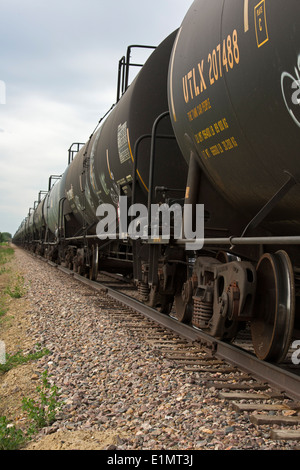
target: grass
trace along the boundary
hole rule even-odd
[[[17,273],[11,277],[10,284],[4,289],[3,293],[8,295],[12,298],[16,298],[18,299],[22,297],[26,294],[27,289],[25,287],[25,282],[24,278],[21,274]],[[5,274],[11,273],[11,268],[4,266],[11,260],[14,255],[14,249],[7,243],[0,243],[0,275]],[[3,299],[1,297],[0,302],[0,317],[1,315],[1,308],[3,303]]]
[[[14,249],[7,243],[0,243],[0,276],[4,274],[11,274],[11,268],[6,266],[7,263],[11,261],[11,260],[14,255]],[[13,295],[18,295],[22,293],[24,286],[24,281],[22,289],[22,280],[17,278],[16,283],[12,287],[8,287],[3,290],[1,288],[0,297],[0,318],[4,316],[7,313],[8,309],[6,306],[5,294],[10,293]]]
[[[6,361],[4,364],[0,364],[0,372],[5,373],[12,369],[13,368],[23,364],[25,364],[31,361],[36,360],[44,356],[45,355],[49,354],[49,351],[45,348],[41,350],[40,349],[33,353],[28,354],[24,356],[22,351],[18,351],[16,354],[12,355],[6,354]]]
[[[7,266],[7,263],[11,261],[14,255],[14,249],[7,243],[0,243],[0,276],[4,275],[1,280],[0,299],[0,322],[2,321],[2,317],[4,317],[8,311],[7,302],[7,296],[17,299],[21,298],[25,295],[27,290],[25,286],[25,282],[24,278],[21,274],[17,273],[12,273],[12,268]],[[5,287],[2,287],[4,284],[9,284]]]
[[[0,450],[16,450],[23,446],[40,429],[46,426],[50,426],[56,419],[56,414],[62,405],[59,401],[59,390],[55,385],[51,385],[48,379],[48,374],[46,370],[41,377],[42,381],[41,385],[37,387],[38,399],[34,400],[25,396],[22,401],[22,409],[28,415],[29,424],[25,430],[19,429],[4,416],[0,416]],[[18,299],[24,296],[27,290],[25,286],[24,277],[20,274],[11,274],[11,269],[5,265],[12,259],[14,252],[13,248],[7,243],[0,243],[0,276],[9,274],[10,280],[9,285],[0,291],[0,321],[4,320],[3,318],[9,309],[6,306],[8,295],[12,298]],[[13,368],[40,358],[50,352],[46,349],[40,349],[40,345],[37,345],[37,350],[33,353],[24,355],[22,349],[13,355],[5,354],[5,363],[0,365],[0,373],[4,374]]]
[[[12,280],[9,286],[8,285],[4,291],[4,293],[9,295],[10,297],[18,299],[22,297],[26,294],[27,290],[24,284],[25,282],[24,278],[21,274],[17,274],[15,279]]]
[[[13,298],[20,298],[24,296],[26,292],[24,285],[24,277],[20,274],[17,273],[15,278],[11,280],[11,284],[3,292],[7,294]],[[0,274],[8,273],[12,270],[3,265],[7,264],[11,260],[14,254],[14,249],[7,243],[0,243]]]
[[[0,243],[0,266],[2,266],[8,262],[10,261],[14,254],[14,249],[7,243]]]
[[[6,308],[6,303],[5,298],[1,296],[0,299],[0,318],[6,314],[8,310],[7,306]]]

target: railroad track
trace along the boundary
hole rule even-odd
[[[196,387],[213,387],[219,390],[219,396],[230,406],[239,413],[250,413],[250,421],[257,426],[268,426],[270,438],[274,440],[300,440],[300,367],[293,372],[286,363],[282,367],[260,361],[249,351],[245,351],[239,346],[225,343],[217,340],[194,328],[184,324],[143,304],[128,294],[133,290],[130,283],[107,274],[100,275],[101,281],[92,281],[73,272],[62,266],[49,262],[48,263],[80,282],[101,293],[98,306],[110,310],[110,319],[123,329],[127,329],[128,334],[136,335],[150,345],[156,354],[169,363],[170,367],[182,368],[189,374],[191,383]]]

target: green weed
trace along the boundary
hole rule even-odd
[[[26,436],[24,434],[22,430],[16,428],[16,426],[10,423],[5,416],[0,416],[0,450],[16,450],[22,445],[23,445],[26,440]]]
[[[42,373],[42,386],[36,388],[39,395],[39,401],[29,398],[24,397],[22,401],[23,406],[23,410],[27,412],[28,416],[31,420],[31,424],[27,432],[30,437],[43,427],[50,426],[56,419],[56,414],[63,404],[59,402],[59,391],[56,385],[51,386],[48,380],[48,374],[47,370]]]
[[[56,419],[56,414],[63,404],[59,400],[59,390],[54,384],[52,387],[48,380],[48,374],[47,370],[42,375],[42,385],[37,387],[36,391],[39,393],[39,400],[34,400],[30,398],[24,397],[22,401],[22,408],[27,414],[31,422],[25,431],[20,430],[14,425],[9,422],[5,416],[0,416],[0,450],[16,450],[26,443],[29,440],[42,428],[46,426],[50,426]]]

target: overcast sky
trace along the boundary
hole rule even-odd
[[[157,45],[179,26],[193,1],[186,0],[64,0],[0,0],[0,231],[14,234],[36,199],[40,190],[47,189],[49,175],[63,173],[67,165],[67,151],[72,142],[86,142],[103,114],[107,111],[116,99],[117,73],[119,59],[124,55],[129,44],[142,44]]]

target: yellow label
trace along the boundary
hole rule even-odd
[[[269,41],[266,14],[266,7],[265,0],[263,0],[254,8],[255,24],[256,36],[258,48],[259,48],[267,42]]]

